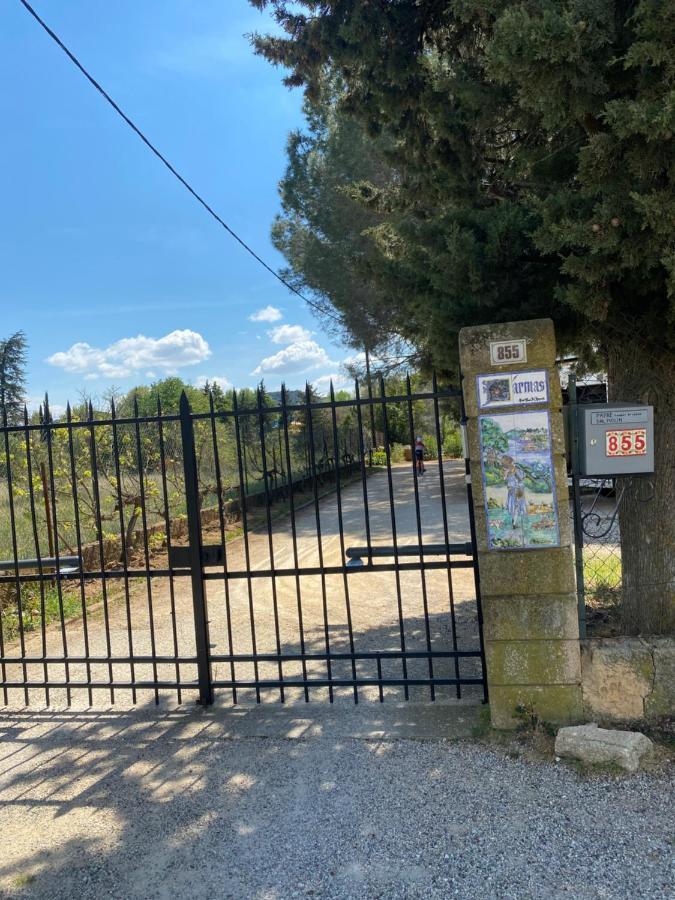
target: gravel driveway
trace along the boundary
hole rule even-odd
[[[561,764],[526,762],[474,743],[433,739],[434,733],[449,733],[448,723],[461,707],[434,706],[435,721],[416,705],[363,704],[348,714],[324,706],[211,710],[182,709],[161,713],[153,708],[110,712],[18,713],[1,716],[0,773],[0,896],[7,898],[93,898],[251,898],[273,900],[296,897],[361,898],[671,898],[674,890],[671,784],[662,776],[586,780]],[[418,723],[427,740],[401,739],[401,719]]]

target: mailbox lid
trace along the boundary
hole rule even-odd
[[[654,442],[653,407],[645,404],[613,403],[583,404],[578,407],[579,425],[581,474],[588,476],[608,476],[651,474],[654,470]]]

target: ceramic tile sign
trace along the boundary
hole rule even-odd
[[[479,416],[482,473],[487,522],[488,546],[490,550],[506,550],[539,549],[559,546],[560,540],[551,447],[550,421],[548,411],[519,411],[515,413],[483,415]]]
[[[526,404],[548,403],[548,394],[547,375],[545,369],[535,371],[486,375],[479,375],[476,381],[477,387],[479,408],[483,409]]]
[[[516,364],[524,364],[527,360],[527,344],[525,339],[516,339],[505,341],[494,341],[489,343],[490,357],[490,361],[493,366],[498,366]]]

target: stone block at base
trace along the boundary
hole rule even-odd
[[[512,641],[486,641],[487,666],[491,685],[553,685],[577,683],[581,680],[580,654],[578,640],[516,640]]]
[[[492,552],[487,554],[479,554],[479,562],[481,577],[481,588],[483,597],[503,597],[507,588],[510,596],[516,597],[531,594],[569,594],[576,590],[574,579],[574,565],[571,547],[562,547],[545,550]],[[476,515],[484,515],[483,510],[478,510]]]
[[[593,640],[582,642],[582,678],[584,705],[587,715],[601,720],[628,721],[643,719],[644,714],[644,702],[651,691],[654,678],[653,660],[650,648],[639,638],[625,638],[621,640]]]
[[[536,716],[539,721],[565,725],[582,722],[584,718],[580,684],[559,684],[555,685],[490,685],[490,707],[492,724],[495,729],[513,729],[524,720],[518,713],[518,708],[523,707],[526,715]]]
[[[627,722],[671,718],[675,712],[675,640],[671,637],[621,637],[590,639],[582,642],[582,681],[584,708],[587,717],[608,722]]]
[[[493,598],[490,603],[484,604],[484,636],[486,641],[497,641],[520,640],[526,635],[528,640],[547,639],[565,639],[578,640],[578,614],[577,599],[574,593],[567,594],[525,595],[515,598],[507,596]]]
[[[643,734],[636,732],[609,730],[598,728],[597,723],[580,726],[561,728],[558,732],[555,744],[555,751],[557,756],[577,759],[587,764],[596,765],[614,764],[632,773],[637,771],[644,756],[650,753],[653,748],[652,742]]]

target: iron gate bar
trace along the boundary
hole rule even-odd
[[[102,572],[105,568],[105,554],[103,542],[103,534],[99,478],[97,456],[98,458],[95,430],[93,422],[93,406],[90,400],[89,407],[89,441],[92,490],[95,525],[99,559],[99,567]],[[107,584],[106,578],[102,578],[101,582],[106,648],[107,656],[111,655],[112,651]],[[108,665],[108,676],[111,684],[113,680],[112,663]],[[110,687],[110,702],[114,705],[115,701],[114,688]],[[43,643],[43,652],[46,653],[46,645]]]
[[[85,588],[85,582],[82,576],[81,568],[82,548],[83,547],[80,523],[79,506],[73,437],[73,431],[70,427],[67,432],[70,463],[71,487],[72,495],[77,554],[80,561],[77,567],[79,576],[80,598],[82,613],[82,621],[84,648],[85,655],[89,656],[89,637]],[[66,421],[72,425],[72,415],[69,402],[66,408]],[[90,663],[86,662],[87,680],[91,680],[91,670]],[[93,701],[93,696],[90,689],[88,699],[91,707]]]
[[[49,568],[58,566],[57,564],[65,565],[67,569],[61,569],[61,572],[66,572],[71,568],[75,566],[80,567],[81,563],[81,556],[62,556],[58,561],[56,557],[46,557],[30,559],[6,560],[0,561],[0,570],[21,569]],[[54,573],[49,573],[50,577],[59,573]]]
[[[445,482],[443,464],[443,444],[440,426],[440,413],[438,397],[438,388],[436,374],[434,370],[432,380],[432,390],[435,396],[433,402],[440,490],[443,526],[444,543],[446,548],[445,557],[447,572],[448,592],[452,634],[451,638],[454,652],[458,650],[457,627],[454,602],[454,594],[451,567],[451,551],[450,547],[448,521],[445,491]],[[455,657],[455,678],[460,679],[459,659]],[[456,698],[461,699],[461,690],[458,682],[456,689]],[[473,556],[473,547],[469,542],[467,554]]]
[[[219,524],[222,548],[223,577],[227,571],[226,532],[223,503],[224,499],[221,474],[220,459],[217,437],[214,401],[213,393],[209,392],[209,408],[211,416],[211,434],[213,449],[216,480]],[[225,578],[224,587],[227,633],[229,652],[234,652],[232,627],[229,583]],[[233,704],[237,702],[236,688],[232,688],[232,694]],[[235,679],[234,663],[231,663],[231,679]],[[171,565],[171,553],[169,552],[169,564]],[[202,553],[205,549],[202,545]]]
[[[478,569],[477,559],[474,568],[474,582],[477,608],[478,630],[482,670],[484,678],[483,683],[483,702],[488,704],[488,686],[486,674],[486,664],[483,629],[483,617],[479,569]],[[471,468],[471,464],[468,453],[468,449],[465,449],[464,454],[465,479],[466,485],[471,542],[474,548],[478,547],[477,540],[473,496]],[[467,419],[463,392],[460,392],[460,402],[461,418],[460,423],[463,430],[465,448]],[[463,376],[460,371],[460,377],[463,381]],[[477,548],[475,552],[477,557]]]
[[[337,424],[335,404],[335,396],[332,378],[330,382],[331,418],[333,442],[333,449],[335,461],[336,499],[341,559],[345,557],[345,543],[340,476],[339,454]],[[352,656],[351,660],[352,676],[356,682],[356,660],[353,654],[355,649],[349,587],[349,581],[345,568],[343,572],[343,587],[345,598],[349,643]],[[355,683],[354,688],[354,703],[358,704],[358,690]]]
[[[134,427],[136,454],[136,465],[139,481],[141,516],[143,540],[143,551],[146,574],[146,594],[148,609],[149,629],[151,652],[154,657],[156,650],[156,645],[153,610],[152,580],[150,570],[150,558],[148,542],[148,530],[145,488],[145,478],[143,466],[139,423],[137,420]],[[134,394],[133,406],[134,416],[138,419],[138,399]],[[156,681],[158,675],[156,663],[153,663],[153,675]],[[155,688],[155,703],[159,704],[159,693]]]
[[[269,477],[266,454],[265,427],[261,412],[262,406],[262,392],[258,386],[256,399],[258,426],[262,460],[267,534],[268,540],[268,550],[270,558],[270,566],[273,573],[271,577],[274,626],[277,653],[281,653],[277,589],[276,580],[274,576],[275,563],[274,558],[274,545],[273,541],[269,485]],[[283,672],[280,660],[278,666],[279,678],[283,683]],[[280,689],[280,700],[283,704],[285,700],[283,685]]]
[[[18,560],[18,548],[14,500],[11,458],[8,434],[5,430],[4,435],[5,463],[9,511],[10,530],[14,560]],[[14,566],[15,574],[16,597],[21,655],[25,657],[25,641],[20,580],[18,566]],[[3,404],[2,417],[3,425],[7,426],[7,410]],[[27,680],[27,668],[24,662],[22,668],[23,680]],[[28,690],[24,687],[24,694],[25,704],[28,705]]]
[[[164,432],[162,416],[161,399],[158,394],[157,399],[158,434],[160,457],[160,474],[161,478],[164,521],[167,546],[167,554],[169,558],[172,548],[171,525],[169,514],[169,499],[166,468]],[[169,589],[172,638],[174,654],[176,658],[175,669],[175,680],[180,682],[180,674],[178,658],[178,639],[176,615],[175,594],[174,574],[171,570],[168,577]],[[182,703],[182,693],[179,685],[176,691],[178,704]]]
[[[445,658],[463,657],[461,658],[480,657],[480,650],[470,651],[389,651],[384,650],[380,651],[358,651],[354,653],[348,652],[333,651],[329,654],[318,652],[312,652],[301,654],[294,653],[268,654],[212,654],[212,660],[220,662],[232,660],[237,661],[251,661],[255,658],[261,661],[274,662],[280,659],[284,661],[296,661],[302,657],[309,661],[314,660],[323,660],[327,658],[342,660],[349,660],[354,657],[358,659],[400,659],[404,657],[410,659]]]
[[[120,531],[120,539],[122,543],[122,562],[124,575],[123,579],[125,598],[125,608],[127,623],[127,636],[130,656],[134,656],[133,645],[133,635],[129,589],[128,566],[128,554],[121,488],[122,484],[120,466],[118,438],[118,427],[116,420],[114,399],[111,401],[113,454],[115,466],[115,480]],[[130,663],[131,681],[135,680],[134,664]],[[132,702],[136,704],[136,692],[132,690]]]
[[[111,686],[117,689],[129,689],[133,690],[143,689],[154,690],[155,686],[159,689],[195,688],[199,686],[197,681],[150,681],[133,679],[133,681],[115,681]],[[111,685],[109,681],[83,681],[61,680],[61,681],[48,681],[49,688],[59,688],[68,690],[75,689],[110,689]],[[33,689],[46,687],[43,681],[6,681],[6,688],[23,688],[25,683],[26,688]]]
[[[187,396],[183,391],[180,401],[181,423],[181,432],[183,447],[183,460],[186,494],[186,508],[191,555],[191,576],[196,648],[198,660],[199,702],[203,705],[211,705],[213,700],[209,654],[209,629],[201,561],[201,536],[197,470],[194,437],[194,428]]]
[[[380,373],[379,381],[381,406],[382,410],[383,432],[387,473],[387,480],[392,540],[394,548],[398,546],[391,462],[391,446],[388,423],[387,402],[383,375]],[[399,635],[401,650],[405,652],[405,635],[400,574],[400,567],[397,554],[395,557],[394,567],[397,598],[399,629]],[[402,660],[403,677],[407,680],[407,664],[404,656]],[[406,701],[410,698],[407,684],[404,689],[404,694]],[[378,677],[381,677],[380,665],[378,663]]]
[[[127,569],[105,569],[103,570],[89,570],[81,572],[73,570],[63,570],[56,572],[49,572],[42,575],[36,573],[19,575],[19,581],[24,582],[35,582],[41,579],[52,581],[74,581],[82,577],[86,580],[127,579],[146,579],[148,570],[142,569]],[[186,568],[175,569],[167,568],[151,568],[150,572],[152,577],[167,577],[172,574],[178,577],[186,577],[190,575],[190,570]],[[16,577],[9,575],[2,575],[0,579],[0,584],[14,582]]]
[[[360,547],[347,548],[346,556],[350,558],[375,557],[414,556],[435,555],[439,556],[447,554],[473,556],[472,545],[467,543],[397,545],[398,547],[383,545],[375,545]]]
[[[323,617],[324,623],[324,640],[327,654],[330,654],[330,642],[328,620],[327,597],[323,552],[317,479],[315,477],[312,484],[319,565],[321,584]],[[305,392],[305,410],[309,448],[309,458],[311,470],[316,472],[315,446],[310,389],[307,382]],[[329,683],[332,677],[332,671],[329,657],[326,666]],[[329,702],[333,702],[333,689],[329,685]]]
[[[407,406],[411,455],[411,462],[413,473],[414,503],[419,548],[423,542],[419,493],[418,474],[414,450],[415,444],[415,436],[410,377],[408,373],[406,377]],[[431,638],[426,577],[424,567],[420,566],[426,644],[429,651],[431,651]],[[434,678],[432,657],[428,657],[429,678]],[[433,685],[430,686],[431,701],[435,701],[435,693]],[[422,557],[420,552],[420,564],[422,561]],[[438,452],[443,452],[441,447]]]
[[[250,570],[251,566],[250,559],[249,534],[247,515],[246,492],[246,483],[244,479],[242,447],[238,411],[237,391],[233,391],[233,406],[237,457],[240,492],[240,500],[243,531],[244,549],[246,570]],[[251,637],[252,649],[256,653],[256,635],[252,583],[250,577],[247,577],[247,584]],[[259,675],[257,662],[254,662],[255,679],[258,680]],[[256,690],[256,700],[260,703],[260,692]]]
[[[320,567],[306,567],[277,569],[243,570],[233,570],[226,573],[205,572],[203,576],[206,580],[254,578],[269,577],[273,574],[278,577],[289,577],[297,574],[303,576],[320,575],[322,571],[326,574],[340,574],[344,571],[351,575],[375,571],[386,572],[395,570],[396,563],[389,564],[383,563],[374,564],[366,563],[362,567],[352,568],[348,565],[336,565]],[[42,577],[38,573],[21,575],[18,580],[22,583],[38,582],[42,579],[58,581],[75,581],[82,577],[86,581],[123,580],[147,579],[147,570],[122,570],[111,569],[102,571],[94,570],[80,573],[74,572],[46,573]],[[191,577],[191,569],[182,567],[180,568],[154,568],[149,570],[151,577]],[[422,567],[427,570],[445,569],[447,563],[443,561],[432,561],[422,560],[422,563],[399,563],[398,568],[402,571],[412,571]],[[474,568],[473,559],[450,561],[450,568]],[[15,576],[4,575],[0,577],[0,584],[15,583]]]
[[[345,549],[345,555],[350,558],[368,556],[383,557],[394,556],[397,552],[400,556],[421,555],[444,555],[448,553],[458,555],[472,555],[471,543],[446,544],[400,545],[396,551],[393,546],[375,545]],[[128,570],[129,577],[146,577],[147,573],[169,574],[172,570],[190,568],[190,546],[170,546],[168,549],[169,569],[154,569],[149,566],[142,570]],[[56,557],[43,557],[42,559],[8,560],[0,560],[0,571],[16,568],[23,569],[35,569],[41,565],[43,569],[55,567],[57,563]],[[225,544],[202,545],[201,561],[205,567],[223,564],[226,556]],[[80,572],[72,572],[74,568],[81,569],[81,556],[63,556],[58,561],[62,568],[49,575],[68,575],[79,579]],[[108,575],[113,576],[117,570],[108,569],[101,572],[81,572],[89,578],[93,575],[104,577]]]
[[[366,542],[369,547],[372,542],[371,535],[366,466],[365,461],[365,450],[363,438],[363,421],[359,384],[356,380],[355,387],[355,394],[359,443],[358,449],[360,458],[359,463],[364,510],[364,518]],[[375,444],[375,431],[374,406],[370,405],[371,427],[371,441]],[[367,353],[366,358],[368,365],[368,385],[369,397],[372,397],[372,383],[370,377],[369,358]],[[382,685],[379,689],[379,699],[381,703],[384,699]],[[377,665],[378,677],[381,677],[381,664],[378,659]],[[372,449],[371,451],[371,465],[372,463]]]
[[[295,510],[294,484],[288,430],[288,417],[286,399],[286,388],[282,383],[281,394],[282,420],[284,435],[284,445],[289,491],[289,503],[291,523],[291,532],[293,559],[295,574],[295,584],[299,634],[301,653],[305,654],[305,639],[302,606],[301,584],[298,570],[299,564]],[[303,658],[302,663],[303,680],[307,681],[307,673],[306,662]],[[309,692],[307,687],[304,689],[305,702],[309,702]]]
[[[129,416],[103,417],[94,420],[95,426],[121,426],[147,423],[156,424],[156,416],[143,415],[138,417]],[[90,422],[86,420],[77,420],[69,424],[64,421],[49,421],[49,430],[89,428]],[[29,431],[46,431],[45,422],[24,424],[8,424],[5,430],[9,433],[23,432],[26,428]],[[221,410],[216,413],[218,419],[224,419],[250,415],[250,409],[245,408],[240,410]],[[462,393],[457,389],[441,389],[437,395],[442,398],[459,398]],[[359,402],[363,406],[380,405],[381,397],[361,397]],[[433,400],[434,396],[433,392],[420,392],[412,394],[411,400]],[[312,410],[330,409],[331,405],[330,401],[311,401]],[[386,398],[386,403],[407,403],[407,395],[391,395]],[[287,412],[300,412],[306,410],[306,404],[287,404]],[[335,400],[335,408],[354,406],[354,400]],[[164,423],[180,421],[180,414],[163,414]],[[191,412],[193,421],[210,418],[210,412],[197,413]],[[279,406],[263,407],[263,414],[278,412]]]
[[[31,515],[34,546],[38,561],[38,568],[40,599],[40,608],[41,624],[40,628],[41,636],[42,654],[45,655],[47,651],[46,640],[46,625],[45,621],[46,599],[44,581],[44,573],[41,561],[40,545],[37,521],[34,486],[33,481],[33,469],[30,448],[30,436],[26,427],[23,433],[23,441],[26,458],[26,470],[28,486],[29,504]],[[24,404],[24,412],[23,416],[24,426],[28,425],[28,413],[27,408]],[[43,667],[43,675],[45,682],[49,678],[46,663]],[[49,690],[46,686],[45,691],[46,704],[49,705]],[[4,677],[5,669],[3,664],[2,671]],[[0,627],[0,635],[2,630]]]
[[[60,561],[58,534],[59,534],[55,482],[53,452],[53,438],[51,429],[47,427],[46,435],[49,481],[49,492],[51,503],[52,534],[54,535],[54,549],[57,562],[57,569],[60,569]],[[63,651],[64,657],[68,658],[68,651],[61,579],[57,577],[56,582]],[[45,398],[44,412],[45,422],[49,424],[51,418],[47,399]],[[70,690],[66,688],[67,702],[70,706],[71,697]],[[68,662],[65,666],[66,680],[70,679]]]
[[[234,684],[239,688],[256,688],[256,690],[277,689],[282,685],[287,688],[320,687],[326,687],[330,689],[338,687],[353,687],[355,683],[352,679],[334,677],[330,679],[313,679],[308,682],[298,679],[287,679],[282,682],[278,680],[246,681],[238,680],[234,683],[229,681],[215,679],[212,686],[217,687],[231,688]],[[466,678],[458,681],[454,678],[407,678],[359,678],[356,683],[361,687],[420,686],[425,687],[467,685],[483,685],[483,678]]]
[[[132,661],[142,664],[161,663],[172,663],[191,664],[197,662],[198,656],[191,656],[177,657],[165,655],[137,655],[133,657],[125,656],[91,655],[86,656],[78,655],[72,655],[67,658],[44,655],[33,657],[25,657],[26,664],[34,664],[45,663],[50,665],[65,664],[65,662],[83,664],[87,662],[102,664],[109,663],[117,665],[128,664]],[[22,661],[21,657],[3,656],[0,661],[15,664]]]
[[[269,569],[237,570],[228,572],[225,577],[229,579],[255,579],[277,577],[291,577],[296,574],[303,576],[340,575],[346,572],[349,576],[371,572],[414,571],[425,570],[445,570],[447,563],[443,561],[425,561],[421,562],[405,563],[400,562],[376,564],[365,564],[360,567],[352,567],[348,565],[331,565],[308,567],[277,569],[273,570]],[[451,568],[474,568],[473,560],[461,560],[456,562],[451,562]],[[204,572],[203,576],[204,580],[219,580],[223,578],[222,573],[210,572]]]

